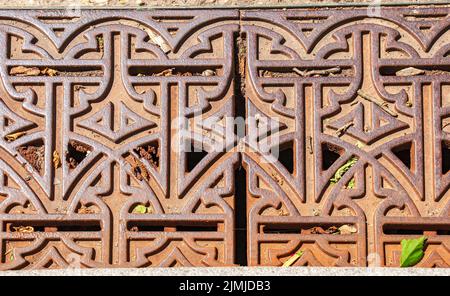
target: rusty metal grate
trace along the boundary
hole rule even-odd
[[[399,266],[400,240],[425,235],[429,238],[424,258],[418,267],[448,267],[450,263],[450,114],[450,8],[383,8],[379,10],[366,9],[242,10],[182,10],[172,11],[82,10],[79,15],[61,11],[0,10],[1,69],[0,106],[0,269],[90,267],[281,265],[298,249],[304,253],[294,265],[353,266]],[[222,141],[232,119],[232,137]]]

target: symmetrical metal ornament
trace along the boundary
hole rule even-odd
[[[400,266],[401,240],[427,236],[425,255],[417,267],[450,267],[450,12],[450,8],[382,8],[377,15],[366,9],[278,10],[82,10],[78,16],[62,10],[0,10],[0,112],[0,269],[208,266],[229,266],[238,264],[238,253],[247,255],[247,264],[280,266],[296,252],[304,252],[293,265],[342,266]],[[247,243],[236,241],[236,213],[245,200]],[[218,146],[217,135],[230,130],[229,119],[235,120],[231,131],[239,130],[238,115],[245,114],[243,130]],[[266,134],[259,131],[266,124]],[[245,169],[245,176],[235,173]]]
[[[295,265],[356,266],[377,265],[400,266],[401,239],[428,236],[428,247],[419,267],[449,266],[450,262],[450,239],[449,235],[450,215],[447,136],[445,130],[448,113],[446,109],[450,78],[449,9],[386,9],[376,16],[368,16],[366,10],[285,11],[281,12],[247,11],[242,16],[248,44],[248,115],[258,114],[262,117],[279,118],[284,127],[278,135],[282,158],[277,162],[262,162],[268,155],[257,150],[244,154],[243,158],[248,174],[250,265],[280,265],[296,252],[304,252]],[[332,229],[344,226],[355,230],[345,234]]]

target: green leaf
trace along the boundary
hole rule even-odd
[[[337,170],[333,178],[330,179],[330,182],[333,184],[337,183],[343,176],[358,160],[358,158],[356,157],[352,157],[343,165]]]
[[[400,261],[400,267],[410,267],[416,265],[423,258],[424,254],[423,249],[427,239],[425,236],[417,239],[403,239],[401,242],[402,249]]]
[[[147,213],[148,208],[146,206],[142,205],[137,205],[133,210],[132,212],[135,213],[143,214]]]

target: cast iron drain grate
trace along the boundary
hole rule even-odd
[[[0,104],[0,269],[94,267],[281,265],[296,251],[304,252],[294,265],[353,266],[399,266],[400,240],[426,235],[428,239],[424,259],[416,266],[441,267],[450,266],[450,150],[450,50],[450,12],[448,7],[434,8],[331,9],[313,10],[191,10],[157,11],[115,10],[49,11],[0,10],[1,69]]]

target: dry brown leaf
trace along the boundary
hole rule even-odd
[[[12,67],[10,70],[10,75],[17,76],[37,76],[41,74],[41,71],[36,67],[31,67],[19,66],[15,66],[17,67]]]
[[[169,76],[173,75],[173,70],[176,68],[168,68],[170,69],[166,69],[160,72],[155,74],[154,76],[160,77],[161,76]]]
[[[346,133],[347,130],[354,125],[353,121],[352,121],[350,122],[349,122],[343,126],[337,129],[335,133],[335,134],[339,137]]]
[[[150,38],[150,42],[159,46],[163,52],[167,54],[168,53],[172,50],[171,49],[170,47],[164,39],[163,37],[157,34],[149,28],[141,26],[141,30],[142,29],[147,33]]]
[[[303,71],[295,67],[294,66],[293,70],[295,73],[302,77],[321,76],[327,76],[333,74],[337,74],[341,72],[343,70],[339,67],[336,67],[328,69],[318,70],[305,70]]]
[[[8,142],[10,142],[14,141],[23,136],[27,134],[26,132],[16,132],[18,133],[14,133],[6,135],[5,138]]]
[[[395,73],[396,76],[402,76],[400,77],[410,76],[414,76],[421,75],[425,74],[425,71],[423,70],[412,67],[408,67],[400,70]]]

